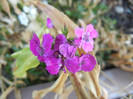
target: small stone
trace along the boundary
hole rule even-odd
[[[23,10],[25,13],[29,13],[30,11],[30,7],[26,6],[25,7],[24,5]]]
[[[116,12],[120,14],[124,12],[124,8],[120,6],[116,6],[115,9]]]
[[[25,26],[27,26],[29,22],[29,20],[27,16],[23,11],[22,13],[18,15],[18,18],[21,24]]]

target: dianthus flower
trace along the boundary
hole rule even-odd
[[[88,24],[90,25],[87,25],[86,30],[86,32],[84,27],[80,28],[78,26],[75,30],[75,35],[78,37],[75,39],[75,43],[80,49],[82,47],[86,53],[92,51],[94,46],[93,45],[94,43],[93,38],[97,38],[98,37],[98,33],[94,28],[92,24]]]
[[[45,60],[46,66],[46,68],[50,74],[54,74],[53,75],[58,73],[60,69],[64,71],[65,72],[66,72],[65,70],[65,66],[70,72],[74,73],[78,72],[80,70],[79,61],[79,57],[75,56],[75,53],[77,48],[68,44],[66,39],[64,35],[60,34],[57,36],[56,37],[54,48],[52,54],[48,56]]]
[[[37,56],[38,60],[46,63],[46,68],[49,73],[53,75],[57,74],[60,70],[63,70],[65,73],[65,66],[70,72],[75,73],[81,70],[86,72],[89,71],[93,70],[96,64],[96,61],[94,57],[90,54],[85,54],[87,55],[82,54],[80,57],[75,55],[77,48],[77,44],[80,48],[81,45],[84,49],[83,45],[84,46],[83,44],[87,42],[88,45],[87,46],[92,42],[93,42],[93,38],[95,38],[97,37],[97,33],[94,29],[92,25],[88,25],[86,31],[86,33],[83,32],[84,29],[82,28],[77,28],[75,31],[77,38],[73,40],[67,40],[65,36],[62,34],[58,34],[60,35],[56,36],[54,45],[52,46],[53,41],[54,41],[51,35],[49,34],[44,34],[43,36],[43,40],[42,45],[40,45],[40,41],[36,34],[33,34],[33,38],[30,41],[30,49],[35,56]],[[85,47],[85,51],[88,51],[88,49],[86,49],[91,47]],[[89,43],[88,41],[89,38]],[[90,52],[90,49],[89,50]]]
[[[45,57],[47,57],[50,53],[51,55],[51,51],[52,43],[54,40],[50,34],[44,34],[43,36],[43,40],[42,45],[40,45],[40,41],[36,34],[34,32],[33,37],[30,41],[30,49],[35,56],[37,56],[38,60],[44,62],[45,62]]]
[[[64,64],[69,71],[73,73],[75,73],[81,70],[86,71],[84,72],[93,70],[93,68],[94,68],[96,64],[96,60],[95,60],[94,56],[90,55],[92,54],[81,55],[81,57],[77,56],[75,56],[75,54],[76,50],[78,49],[73,46],[68,45],[70,44],[61,44],[60,47],[60,52],[63,56],[64,54],[65,59],[64,60]]]
[[[53,28],[54,26],[50,18],[47,18],[47,24],[46,24],[48,28]]]

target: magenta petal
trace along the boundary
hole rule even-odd
[[[75,30],[75,34],[78,38],[82,37],[82,36],[85,31],[85,30],[86,29],[77,27]]]
[[[38,49],[39,50],[41,50],[40,46],[40,42],[39,39],[35,33],[34,32],[33,37],[30,41],[30,49],[35,56],[39,55]]]
[[[47,52],[51,50],[52,44],[52,43],[54,40],[50,34],[44,34],[43,37],[42,48],[43,46],[44,52]]]
[[[70,56],[68,54],[68,50],[69,44],[61,44],[59,48],[59,52],[65,57],[66,57]]]
[[[62,65],[61,63],[61,59],[57,59],[52,57],[53,58],[47,58],[45,59],[46,67],[46,68],[50,74],[54,75],[58,73]]]
[[[54,26],[50,18],[47,18],[47,27],[49,28],[53,28]]]
[[[80,46],[81,44],[81,40],[83,39],[79,38],[75,38],[74,40],[74,44],[73,42],[74,46],[82,47]]]
[[[88,72],[93,70],[94,69],[96,64],[96,60],[95,60],[94,56],[91,55],[91,54],[87,54],[80,57],[80,62],[81,70],[86,71],[84,72],[88,71]]]
[[[45,57],[43,56],[38,55],[37,58],[39,61],[44,62],[45,62]]]
[[[77,57],[72,57],[74,58],[69,58],[65,59],[65,65],[68,70],[73,73],[75,73],[79,71],[80,69],[79,62],[79,58]]]
[[[40,45],[40,41],[38,37],[35,33],[33,33],[33,37],[32,40],[36,42],[37,45]]]
[[[95,38],[99,37],[98,36],[98,33],[94,28],[90,33],[90,37]]]
[[[94,44],[88,43],[89,44],[83,43],[82,46],[83,50],[87,53],[92,51],[94,46],[92,45]]]
[[[88,24],[90,25],[87,25],[86,29],[86,33],[90,33],[94,28],[92,24]]]
[[[64,57],[74,57],[76,52],[77,48],[73,46],[71,46],[68,44],[61,44],[59,50],[62,55],[64,55]]]
[[[56,36],[54,48],[55,50],[59,50],[60,43],[61,44],[68,42],[67,41],[66,37],[62,34],[58,34],[60,35]]]
[[[98,33],[94,28],[92,24],[89,24],[88,26],[87,24],[86,33],[90,33],[90,37],[93,38],[97,38],[98,37]]]
[[[89,43],[82,42],[82,46],[83,50],[87,53],[92,51],[94,47],[93,42],[94,44],[93,38],[92,40],[91,38]]]
[[[72,46],[69,45],[68,50],[68,57],[74,57],[77,49],[76,47]]]

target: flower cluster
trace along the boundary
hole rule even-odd
[[[92,51],[94,47],[93,45],[94,43],[93,38],[97,38],[98,37],[98,33],[94,28],[92,24],[88,24],[90,25],[87,25],[86,30],[86,32],[84,27],[80,28],[79,27],[75,29],[75,36],[76,34],[77,38],[75,38],[75,43],[80,49],[82,47],[86,53]]]
[[[91,24],[87,26],[86,32],[85,33],[84,28],[79,28],[75,29],[75,33],[77,37],[73,40],[67,40],[65,36],[62,34],[57,35],[54,41],[53,37],[49,34],[44,34],[43,36],[43,40],[41,45],[40,42],[40,41],[36,34],[33,34],[33,38],[30,41],[30,49],[35,56],[37,56],[38,60],[46,63],[46,68],[50,74],[54,75],[58,73],[60,70],[60,69],[64,71],[65,73],[65,66],[70,72],[75,73],[82,70],[83,71],[92,71],[96,64],[96,61],[94,57],[90,54],[83,54],[80,56],[76,56],[75,54],[77,50],[77,47],[81,48],[81,47],[86,51],[84,52],[92,51],[93,49],[93,42],[94,44],[93,38],[95,38],[99,35],[98,34]]]

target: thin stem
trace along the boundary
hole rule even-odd
[[[0,78],[1,86],[2,94],[4,92],[5,86],[2,79],[2,66],[0,64]]]
[[[80,79],[79,79],[77,74],[74,74],[68,71],[67,71],[71,80],[72,84],[77,95],[78,99],[89,99],[89,97],[85,89],[82,84]]]

